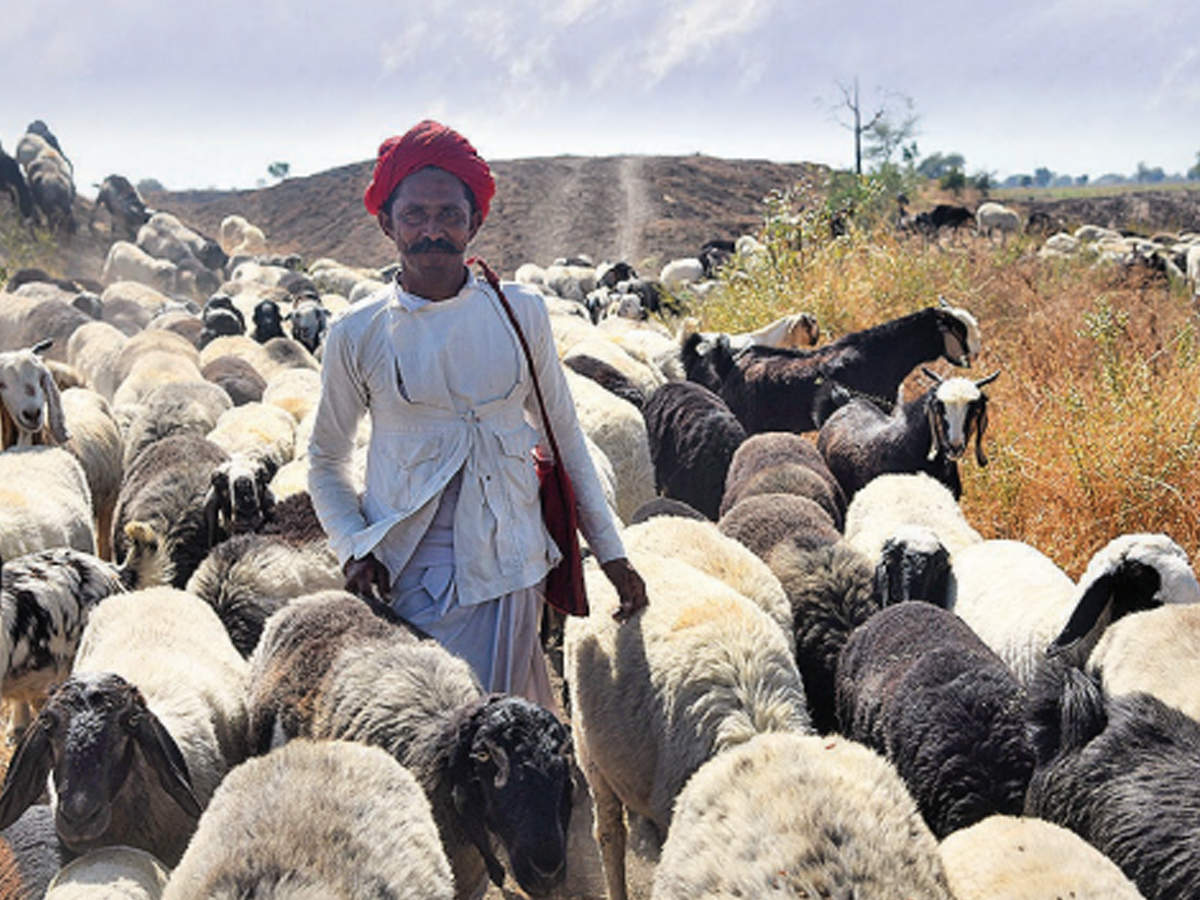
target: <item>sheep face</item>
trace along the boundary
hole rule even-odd
[[[921,526],[905,526],[897,530],[884,544],[874,577],[875,594],[883,607],[911,600],[922,600],[946,609],[949,602],[949,582],[951,571],[949,553],[932,530]]]
[[[274,498],[268,486],[276,468],[268,462],[235,457],[213,471],[210,488],[205,501],[205,512],[210,546],[216,543],[222,528],[229,536],[258,531],[274,509]]]
[[[147,766],[157,782],[189,816],[199,817],[201,807],[193,793],[185,762],[175,741],[147,706],[138,688],[112,673],[90,673],[73,677],[55,691],[16,749],[0,798],[0,828],[6,828],[39,798],[48,774],[53,776],[56,829],[65,846],[80,853],[121,840],[119,835],[109,835],[114,823],[113,806],[135,768]]]
[[[262,344],[271,338],[284,336],[278,303],[272,300],[263,300],[256,305],[253,312],[254,332],[254,339]]]
[[[474,719],[474,732],[461,740],[451,767],[455,806],[468,831],[479,821],[504,844],[514,875],[523,890],[534,896],[546,895],[564,880],[566,867],[567,833],[572,804],[571,745],[568,730],[549,712],[525,699],[499,695],[484,705]],[[503,871],[488,850],[484,854],[493,881],[498,885],[503,882]],[[485,834],[472,834],[472,841],[483,850],[488,838]]]
[[[0,417],[5,419],[3,445],[29,446],[41,442],[42,428],[48,424],[53,438],[62,444],[67,438],[58,389],[49,370],[39,357],[52,345],[47,339],[32,348],[0,354],[0,401],[3,405]],[[7,433],[14,425],[16,434]]]
[[[326,329],[329,312],[317,302],[305,301],[298,304],[289,317],[293,338],[311,352],[315,352]]]

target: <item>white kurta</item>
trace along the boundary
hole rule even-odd
[[[412,622],[467,655],[486,688],[509,691],[528,656],[525,637],[531,635],[535,650],[538,603],[507,604],[500,599],[535,588],[560,556],[541,519],[536,478],[530,454],[539,433],[529,422],[540,423],[525,360],[508,319],[491,290],[471,274],[458,296],[433,303],[411,296],[394,285],[357,305],[331,328],[324,354],[321,395],[310,445],[310,492],[318,515],[341,562],[372,553],[390,569],[395,602]],[[529,343],[563,461],[576,489],[582,533],[601,562],[625,555],[621,541],[587,451],[555,349],[544,304],[537,294],[506,284],[505,291]],[[349,461],[359,420],[369,410],[372,422],[365,493],[359,498],[349,478]],[[450,588],[443,588],[447,553],[452,559]],[[453,481],[457,496],[443,505],[443,490]],[[414,599],[414,588],[423,583],[424,600]],[[485,635],[493,638],[490,650],[483,651]],[[441,510],[439,528],[429,530]]]

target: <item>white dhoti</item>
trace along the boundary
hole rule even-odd
[[[544,597],[540,583],[468,607],[459,604],[454,582],[453,522],[462,473],[448,482],[431,525],[391,588],[391,608],[403,619],[428,634],[448,650],[466,661],[472,668],[485,691],[501,692],[523,696],[553,711],[557,709],[539,640],[540,619]]]

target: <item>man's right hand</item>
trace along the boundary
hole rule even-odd
[[[353,558],[347,561],[343,568],[346,590],[357,595],[376,599],[386,604],[388,600],[390,577],[388,570],[372,553],[360,558]]]

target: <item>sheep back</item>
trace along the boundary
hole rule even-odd
[[[825,511],[814,501],[792,494],[762,494],[747,497],[732,507],[717,523],[722,533],[739,541],[761,558],[765,558],[774,547],[785,540],[806,551],[837,542],[841,536]]]

